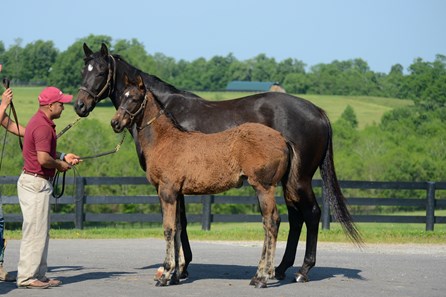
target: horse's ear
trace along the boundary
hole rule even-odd
[[[108,56],[108,49],[105,43],[102,43],[101,50],[102,57],[103,56]]]
[[[93,51],[88,47],[86,43],[83,43],[83,49],[86,57],[87,57],[93,54]]]
[[[144,83],[142,78],[141,75],[138,75],[137,78],[137,84],[139,88],[139,89],[143,90],[144,88]]]

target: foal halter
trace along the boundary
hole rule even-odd
[[[145,109],[148,99],[147,95],[146,94],[142,103],[138,109],[133,113],[131,112],[126,108],[121,106],[120,104],[119,109],[122,109],[125,113],[129,115],[131,123],[130,121],[131,126],[133,123],[134,118],[140,113],[145,110]],[[138,130],[142,130],[153,123],[157,118],[163,114],[164,114],[164,110],[162,109],[160,109],[155,117],[154,117],[147,122],[142,126],[141,127],[137,127]]]
[[[94,103],[98,103],[100,99],[106,98],[101,96],[108,90],[108,93],[106,97],[107,97],[111,96],[110,95],[113,91],[113,86],[115,82],[116,78],[116,63],[115,58],[111,55],[109,55],[110,61],[113,61],[113,70],[112,72],[111,62],[108,63],[108,75],[107,80],[104,86],[99,92],[98,94],[95,94],[84,86],[82,86],[78,89],[87,93],[92,97],[94,98]]]

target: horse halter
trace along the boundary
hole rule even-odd
[[[87,93],[92,97],[93,97],[95,104],[99,102],[104,93],[108,90],[108,93],[106,97],[109,97],[110,95],[113,91],[112,84],[113,86],[116,78],[116,63],[115,58],[111,55],[109,55],[111,61],[113,61],[113,70],[112,72],[111,62],[108,63],[108,73],[107,80],[104,86],[99,92],[98,94],[95,94],[84,86],[79,87],[79,91],[81,90]]]

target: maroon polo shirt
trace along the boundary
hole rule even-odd
[[[41,151],[49,153],[49,155],[56,159],[56,135],[54,122],[47,117],[44,112],[39,109],[37,113],[31,118],[26,127],[23,145],[23,151],[22,153],[24,161],[24,165],[23,169],[29,172],[51,177],[55,175],[55,168],[45,168],[40,165],[37,159],[37,151]]]

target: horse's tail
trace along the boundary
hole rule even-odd
[[[345,198],[342,193],[336,174],[333,159],[332,134],[332,128],[329,120],[326,114],[323,112],[326,120],[329,132],[326,152],[323,160],[319,167],[321,176],[323,183],[323,197],[328,200],[333,212],[335,219],[340,222],[344,231],[353,242],[361,246],[363,242],[362,238],[357,228],[347,207]]]

